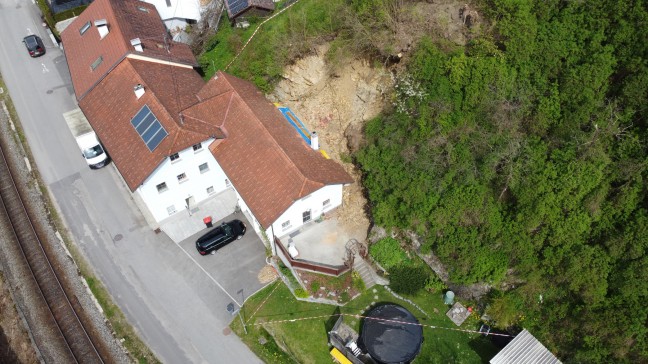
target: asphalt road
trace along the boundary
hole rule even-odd
[[[263,264],[264,254],[262,245],[254,240],[254,233],[250,231],[243,240],[231,244],[215,255],[200,257],[188,241],[178,245],[162,234],[156,235],[145,222],[112,165],[97,171],[90,170],[82,158],[74,140],[66,126],[61,113],[77,108],[63,52],[54,45],[40,23],[40,11],[30,0],[0,0],[0,71],[9,90],[22,124],[30,148],[42,177],[52,193],[68,226],[98,276],[144,340],[162,361],[168,363],[257,363],[261,361],[234,335],[224,335],[224,329],[232,319],[225,306],[233,300],[240,304],[259,284],[253,280]],[[22,37],[33,33],[41,35],[48,52],[40,58],[30,58],[22,42]]]

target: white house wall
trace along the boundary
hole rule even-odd
[[[167,0],[142,0],[155,6],[162,20],[173,19],[186,19],[196,21],[200,20],[200,10],[201,12],[200,0],[169,0],[167,3]]]
[[[227,177],[214,158],[208,148],[213,139],[201,143],[203,147],[198,151],[194,151],[192,146],[179,153],[179,159],[172,162],[167,158],[147,179],[136,191],[144,201],[157,223],[177,212],[186,210],[186,199],[193,196],[191,208],[212,195],[217,194],[227,188],[226,181]],[[209,170],[201,173],[199,166],[207,162]],[[157,186],[162,183],[166,183],[167,190],[159,192]],[[186,173],[186,179],[180,182],[176,176]],[[208,192],[209,187],[213,187],[213,191]]]
[[[299,228],[304,224],[303,219],[303,213],[309,209],[311,212],[311,221],[319,218],[322,213],[325,213],[334,209],[342,204],[342,195],[343,185],[340,184],[336,185],[328,185],[297,201],[288,209],[272,224],[272,228],[277,237],[284,236]],[[325,207],[324,204],[326,200],[330,201]],[[287,222],[289,222],[288,226],[282,226]]]

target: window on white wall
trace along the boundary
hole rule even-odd
[[[229,179],[225,179],[225,185],[226,187],[230,187],[231,185],[231,181],[230,183]]]
[[[193,145],[193,148],[194,152],[197,152],[202,150],[202,143],[198,143],[198,144]]]
[[[290,220],[286,221],[281,225],[283,230],[286,230],[290,228],[291,227]]]
[[[327,199],[323,201],[323,207],[325,208],[329,206],[331,201],[329,200],[331,199]]]
[[[170,205],[172,206],[167,207],[167,211],[169,215],[173,215],[176,211],[176,209],[174,205]]]
[[[179,160],[179,153],[175,153],[171,155],[170,156],[169,158],[170,160],[172,162]]]
[[[201,174],[206,172],[210,170],[209,169],[208,163],[204,163],[200,165],[199,164],[199,169]]]
[[[308,210],[303,212],[303,223],[305,223],[311,220],[311,210]]]
[[[206,190],[208,194],[213,194],[214,192],[214,188],[213,186],[209,186]]]
[[[179,182],[181,183],[187,180],[188,179],[186,175],[186,173],[182,173],[178,175],[177,176],[178,183]]]
[[[161,183],[156,186],[158,192],[161,193],[168,190],[168,188],[165,182]]]

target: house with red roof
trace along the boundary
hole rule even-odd
[[[95,0],[61,35],[75,93],[80,107],[105,147],[130,191],[143,201],[155,221],[159,223],[191,205],[195,205],[229,189],[234,190],[239,206],[251,216],[256,230],[265,232],[269,237],[282,236],[342,204],[342,187],[353,182],[342,166],[315,150],[302,139],[274,105],[251,83],[220,71],[206,83],[197,72],[198,65],[188,46],[172,41],[154,5],[134,0]]]

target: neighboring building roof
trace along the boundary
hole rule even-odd
[[[269,11],[274,11],[274,2],[271,0],[226,0],[225,2],[229,18],[234,19],[249,10],[254,8]]]
[[[198,94],[201,103],[183,111],[186,120],[191,118],[210,120],[221,127],[226,136],[224,140],[211,144],[210,149],[230,180],[262,226],[267,228],[296,201],[327,185],[352,183],[353,180],[340,164],[332,160],[324,158],[320,152],[312,150],[289,124],[278,109],[251,83],[219,71]]]
[[[196,94],[204,84],[196,70],[151,62],[126,58],[105,77],[79,104],[131,190],[137,189],[166,157],[212,137],[221,138],[225,136],[215,125],[196,120],[179,118],[180,110],[199,101]],[[154,150],[150,151],[131,123],[131,119],[141,110],[144,105],[148,106],[168,134]],[[146,93],[138,99],[133,91],[136,84],[142,84]]]
[[[509,343],[494,357],[490,361],[491,364],[557,364],[561,363],[546,347],[525,329],[520,333]]]
[[[190,49],[187,45],[172,41],[158,13],[153,5],[139,1],[129,0],[96,0],[71,24],[61,34],[65,53],[70,71],[76,96],[79,101],[128,54],[133,54],[139,57],[151,57],[170,62],[174,62],[194,67],[198,65]],[[95,22],[102,20],[106,21],[109,33],[102,39]],[[130,41],[136,38],[140,39],[143,48],[142,52],[137,52]]]

